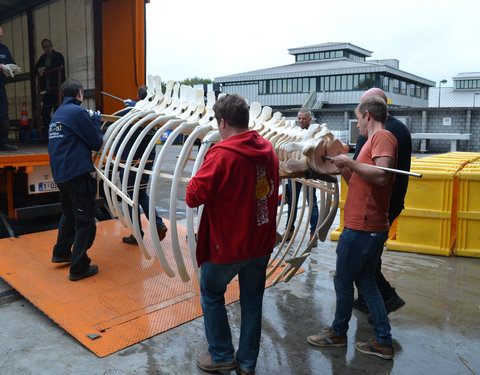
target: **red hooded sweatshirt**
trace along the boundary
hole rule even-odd
[[[186,203],[189,207],[197,207],[204,204],[198,235],[196,258],[199,266],[206,261],[219,264],[240,261],[270,254],[273,250],[276,232],[276,219],[278,200],[279,172],[279,162],[271,144],[259,135],[257,131],[252,130],[229,137],[211,148],[206,154],[203,165],[187,186]]]

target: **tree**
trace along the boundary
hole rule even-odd
[[[182,81],[180,81],[180,84],[189,85],[207,84],[213,83],[212,82],[212,80],[210,79],[195,77],[191,78],[188,78]]]

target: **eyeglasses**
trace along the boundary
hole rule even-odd
[[[42,48],[44,49],[51,48],[54,46],[50,45],[43,45]]]

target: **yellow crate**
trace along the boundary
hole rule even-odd
[[[420,170],[424,176],[420,179],[416,178],[410,178],[405,201],[405,208],[397,219],[395,237],[388,240],[386,244],[387,249],[391,250],[449,256],[452,248],[454,229],[452,232],[452,205],[454,208],[455,171]]]
[[[454,253],[455,255],[460,256],[475,257],[480,258],[480,167],[480,163],[475,165],[471,164],[468,169],[466,168],[458,174],[458,192],[456,246]]]
[[[410,178],[405,200],[405,207],[410,208],[426,210],[430,210],[446,212],[451,210],[452,206],[453,186],[455,173],[453,172],[422,170],[422,178]]]
[[[456,247],[453,253],[457,256],[471,257],[480,258],[480,213],[476,212],[459,212],[457,215],[457,234]]]
[[[432,211],[412,209],[404,209],[401,214],[397,219],[395,239],[389,239],[386,244],[387,249],[390,250],[437,255],[448,256],[451,254],[451,212]]]
[[[471,165],[470,169],[465,168],[465,169],[458,173],[458,212],[480,212],[480,164],[478,164],[478,167],[474,168]]]

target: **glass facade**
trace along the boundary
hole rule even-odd
[[[480,79],[469,79],[467,80],[455,80],[455,89],[480,89]]]
[[[295,55],[296,61],[297,62],[317,60],[333,59],[338,58],[345,57],[349,57],[349,52],[346,50],[338,50],[334,51],[316,52],[309,53],[297,54]],[[359,58],[361,57],[359,56],[355,56]]]
[[[428,91],[426,87],[404,81],[399,79],[376,73],[368,73],[364,74],[354,74],[336,75],[315,77],[263,80],[258,82],[258,91],[259,95],[298,93],[306,93],[314,91],[320,92],[349,91],[363,91],[373,87],[378,87],[387,92],[391,92],[409,96],[427,99],[427,95]]]

